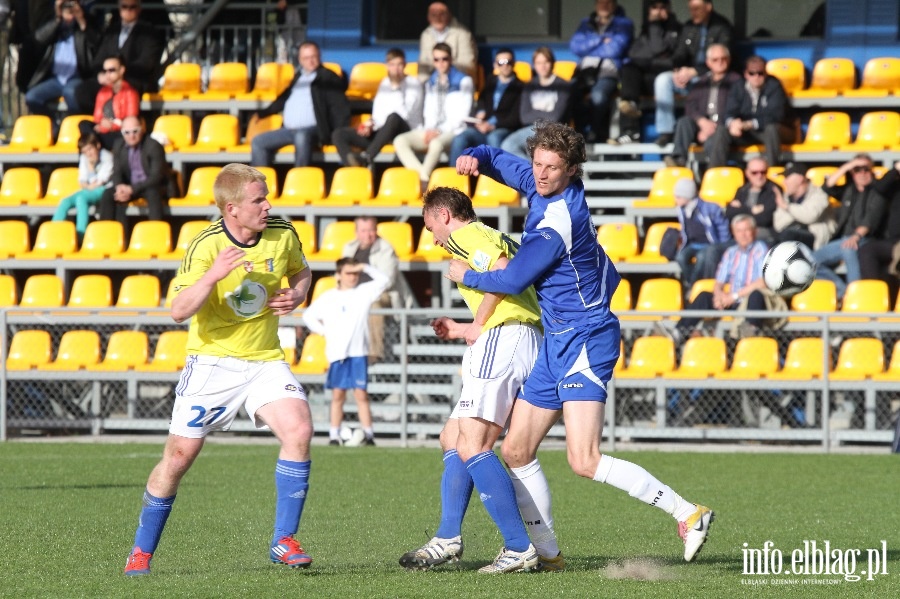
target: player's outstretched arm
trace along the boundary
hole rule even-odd
[[[217,256],[212,265],[196,283],[178,293],[172,302],[171,315],[176,322],[181,323],[196,314],[207,300],[216,284],[236,268],[242,265],[242,258],[246,255],[244,251],[234,246],[229,246],[222,250]]]

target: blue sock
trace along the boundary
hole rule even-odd
[[[487,511],[498,527],[504,539],[505,548],[519,552],[524,551],[530,546],[530,540],[520,514],[516,500],[514,487],[508,473],[497,456],[493,451],[487,451],[476,455],[466,461],[465,466],[478,490],[482,501]]]
[[[460,535],[462,522],[470,499],[473,487],[473,481],[454,448],[444,453],[443,459],[444,467],[441,483],[441,522],[435,536],[441,538],[452,538]]]
[[[139,524],[135,534],[134,547],[139,547],[144,553],[154,553],[157,547],[165,525],[171,511],[176,496],[161,498],[155,497],[145,490],[142,500],[143,504],[139,519]]]
[[[309,486],[308,482],[310,471],[311,461],[297,462],[279,459],[276,464],[275,477],[277,499],[276,500],[276,515],[272,545],[285,536],[292,536],[297,532]]]

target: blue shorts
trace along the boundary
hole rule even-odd
[[[352,357],[330,363],[324,387],[326,389],[359,389],[366,390],[368,374],[367,372],[368,360],[366,356],[360,357]]]
[[[599,323],[590,323],[556,333],[546,332],[534,368],[525,383],[522,395],[524,400],[535,406],[552,410],[560,410],[565,401],[593,401],[606,402],[607,388],[620,352],[620,326],[617,318],[611,317]]]

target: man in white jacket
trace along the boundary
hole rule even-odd
[[[431,173],[437,165],[443,152],[449,150],[453,138],[464,130],[473,102],[474,84],[472,78],[452,66],[452,50],[446,43],[437,43],[432,51],[435,69],[425,85],[424,114],[424,122],[422,126],[394,138],[395,151],[403,166],[418,171],[423,191],[425,191]],[[421,161],[415,152],[425,152],[425,158]]]
[[[454,17],[446,4],[442,2],[433,2],[428,9],[427,17],[429,24],[421,33],[420,40],[418,72],[420,81],[425,82],[434,70],[434,64],[432,60],[432,50],[437,43],[445,43],[451,50],[453,62],[459,70],[470,76],[475,77],[477,65],[477,47],[471,32],[467,29]]]
[[[784,194],[776,192],[776,210],[773,216],[773,222],[777,242],[792,240],[804,243],[814,250],[818,249],[830,241],[836,227],[833,210],[830,205],[829,197],[822,188],[812,183],[806,176],[807,165],[798,163],[790,163],[785,166]]]

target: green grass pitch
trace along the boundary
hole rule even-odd
[[[8,443],[0,446],[0,597],[208,597],[421,598],[690,597],[900,597],[900,460],[897,456],[723,453],[620,452],[615,455],[639,463],[688,498],[711,506],[718,514],[709,540],[695,563],[683,564],[675,522],[661,511],[642,504],[611,487],[577,478],[567,467],[564,451],[544,450],[540,456],[552,488],[558,536],[569,567],[565,573],[488,576],[475,572],[499,551],[502,540],[475,495],[464,525],[465,556],[460,563],[429,572],[407,572],[397,565],[400,554],[423,543],[438,524],[441,461],[439,449],[355,448],[314,447],[310,492],[298,537],[314,559],[310,570],[292,570],[269,564],[267,553],[273,519],[275,445],[209,443],[183,483],[153,564],[152,576],[127,579],[121,572],[132,541],[145,479],[162,452],[160,444]],[[851,583],[839,575],[744,574],[745,548],[763,549],[770,540],[769,564],[779,550],[788,568],[794,551],[814,540],[819,548],[826,542],[846,570],[859,549],[853,572],[858,575],[869,566],[869,550],[886,559],[876,574]]]

